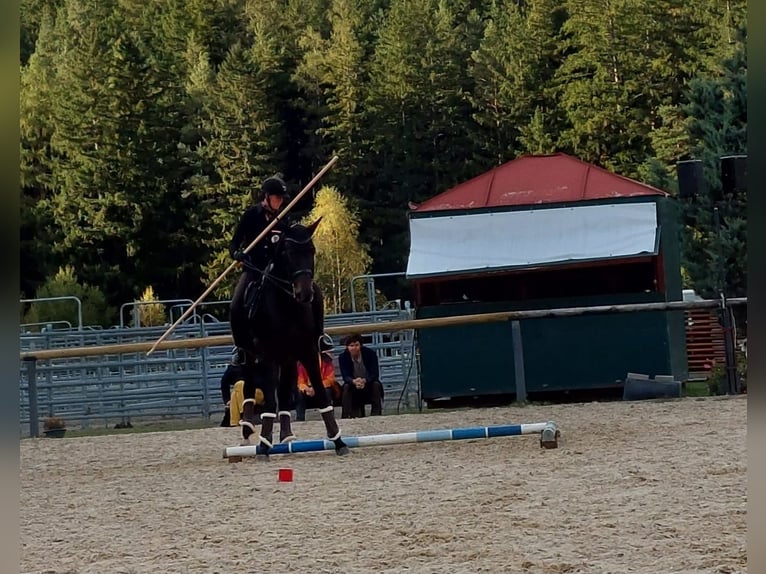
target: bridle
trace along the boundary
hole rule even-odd
[[[272,272],[275,266],[275,260],[278,254],[278,252],[272,256],[270,261],[264,269],[260,269],[248,261],[244,261],[243,264],[248,270],[260,274],[263,280],[271,283],[279,290],[295,299],[296,295],[294,285],[294,281],[307,274],[311,280],[314,274],[313,270],[309,268],[298,269],[291,274],[290,279],[284,279],[274,275]],[[308,245],[311,241],[311,236],[304,240],[300,240],[290,237],[286,237],[281,243],[292,243],[298,245]],[[281,245],[277,248],[280,249]]]
[[[292,273],[291,278],[293,281],[297,279],[303,275],[308,275],[311,280],[314,274],[313,270],[309,268],[304,269],[298,269]],[[304,240],[300,241],[291,237],[287,237],[284,239],[284,243],[292,243],[298,245],[308,245],[311,241],[311,237],[309,237]]]

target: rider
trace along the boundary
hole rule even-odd
[[[244,249],[265,229],[278,214],[289,196],[285,182],[279,176],[272,176],[262,182],[259,199],[253,191],[253,199],[259,202],[244,212],[234,232],[229,247],[230,257],[241,262],[247,262],[259,269],[264,270],[270,261],[270,242],[262,239],[249,253],[244,253]],[[262,275],[245,266],[233,294],[230,309],[230,321],[234,343],[238,347],[252,354],[256,351],[249,331],[245,297],[246,288],[251,281],[260,281]],[[287,224],[280,220],[272,229],[278,232],[285,230]]]

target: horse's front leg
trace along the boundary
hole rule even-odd
[[[347,446],[341,437],[341,431],[336,420],[333,406],[324,389],[321,376],[318,348],[309,348],[306,353],[300,360],[306,369],[309,379],[314,390],[317,404],[325,426],[328,438],[335,444],[335,450],[337,455],[345,455],[350,452]]]
[[[291,414],[290,409],[292,405],[297,386],[297,363],[294,361],[285,361],[281,366],[279,376],[279,381],[277,387],[277,399],[279,408],[280,438],[280,443],[287,443],[296,439],[291,427]]]
[[[251,445],[250,438],[256,431],[256,422],[255,413],[257,385],[254,367],[250,365],[244,365],[242,372],[244,381],[243,388],[243,392],[244,398],[242,406],[242,415],[239,422],[242,434],[242,440],[241,445]]]
[[[273,432],[274,422],[277,416],[276,412],[277,408],[275,388],[277,376],[276,369],[272,364],[262,364],[259,370],[258,383],[264,394],[264,410],[261,415],[261,430],[259,440],[259,452],[256,457],[258,460],[268,460],[270,450],[273,445]]]

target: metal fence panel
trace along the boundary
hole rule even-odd
[[[226,345],[187,349],[157,350],[149,356],[139,353],[55,359],[36,362],[37,401],[39,417],[55,416],[65,419],[70,427],[104,426],[125,420],[176,418],[209,418],[223,413],[224,407],[220,393],[220,379],[230,359],[231,346]],[[400,408],[411,409],[419,405],[419,382],[413,330],[371,334],[369,346],[378,353],[385,392],[385,412],[397,412]],[[154,341],[164,333],[166,326],[141,328],[123,327],[99,330],[57,330],[40,333],[21,334],[21,351],[68,348]],[[326,316],[326,326],[335,326],[412,319],[410,311],[388,310],[376,312],[342,314]],[[195,322],[177,327],[172,339],[197,338],[228,334],[231,330],[227,322]],[[20,418],[22,435],[29,435],[30,414],[27,370],[22,363],[20,367]],[[344,349],[336,339],[336,352]]]

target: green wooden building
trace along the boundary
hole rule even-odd
[[[422,203],[409,212],[411,241],[407,272],[416,289],[416,317],[425,318],[504,311],[682,300],[676,202],[664,192],[561,153],[552,155],[523,157],[502,165]],[[668,375],[684,380],[687,373],[683,311],[663,311],[520,320],[520,334],[526,391],[533,397],[538,393],[620,387],[628,372]],[[504,322],[422,329],[418,332],[422,396],[428,403],[445,398],[516,395],[516,370],[511,323]]]

